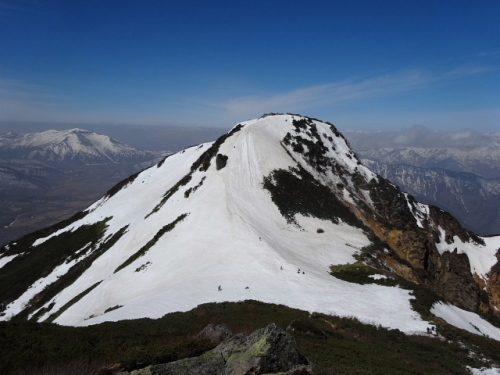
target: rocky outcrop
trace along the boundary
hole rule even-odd
[[[134,375],[251,375],[270,374],[291,375],[297,373],[305,375],[309,374],[311,364],[304,356],[299,353],[295,340],[292,336],[272,322],[270,325],[262,329],[257,330],[250,335],[240,334],[233,335],[224,341],[215,348],[198,357],[184,359],[166,364],[155,365],[130,373]],[[198,336],[205,338],[218,338],[230,334],[230,330],[223,326],[208,325]]]
[[[227,155],[219,154],[217,154],[216,159],[216,169],[219,170],[223,168],[227,165],[228,157]]]
[[[457,248],[452,252],[447,251],[440,255],[435,245],[441,241],[451,244],[454,237],[465,243],[471,241],[481,242],[480,238],[463,228],[454,217],[434,206],[430,206],[428,215],[419,226],[411,210],[415,203],[412,197],[406,197],[393,185],[381,177],[379,181],[372,180],[366,188],[370,194],[373,204],[377,208],[373,212],[365,211],[359,213],[365,223],[379,239],[385,242],[395,255],[391,257],[386,254],[380,254],[384,261],[392,270],[408,280],[424,285],[439,295],[447,301],[467,310],[475,312],[495,312],[495,305],[488,298],[470,271],[470,265],[467,255],[458,253]],[[445,235],[441,238],[440,229]]]
[[[375,251],[370,253],[369,265],[391,271],[412,282],[424,285],[452,304],[473,312],[487,312],[497,314],[500,309],[500,287],[487,289],[489,296],[477,276],[471,273],[469,261],[467,255],[461,254],[460,243],[468,243],[485,244],[481,238],[461,226],[453,216],[434,206],[427,206],[426,212],[419,212],[421,208],[415,199],[382,177],[373,177],[362,171],[361,163],[354,153],[349,151],[344,155],[352,162],[350,167],[338,159],[329,157],[330,149],[339,152],[329,138],[318,133],[317,128],[311,118],[293,119],[294,133],[288,133],[282,140],[282,146],[298,160],[299,164],[304,163],[321,175],[332,174],[338,183],[329,185],[329,195],[341,199],[334,205],[335,209],[325,204],[328,200],[322,197],[320,210],[313,210],[298,199],[288,197],[282,206],[291,207],[290,201],[301,203],[300,208],[309,208],[306,214],[334,221],[331,217],[322,217],[320,212],[340,212],[338,206],[343,205],[363,224],[358,225],[351,221],[355,225],[363,228],[373,239]],[[455,244],[450,250],[440,253],[437,246],[442,240],[448,245]],[[304,196],[319,196],[308,188]],[[276,183],[279,177],[276,173],[271,176]],[[342,220],[348,222],[348,215],[343,214]],[[500,279],[493,271],[491,279]],[[297,191],[298,183],[293,183],[293,190]],[[301,175],[301,181],[308,180]],[[264,179],[264,188],[268,185]],[[273,201],[277,202],[273,194]]]

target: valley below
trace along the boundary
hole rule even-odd
[[[0,245],[3,245],[24,235],[49,226],[66,219],[83,210],[98,199],[117,183],[135,172],[134,166],[126,165],[100,165],[88,166],[84,165],[69,171],[60,171],[49,176],[38,177],[37,181],[39,185],[33,189],[25,189],[17,186],[13,189],[3,189],[0,193]]]

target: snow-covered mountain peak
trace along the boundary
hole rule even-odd
[[[0,302],[4,303],[4,320],[16,315],[68,325],[96,324],[103,321],[161,316],[168,312],[188,310],[202,303],[254,299],[314,311],[357,317],[363,321],[400,329],[406,332],[425,331],[428,325],[411,307],[409,290],[373,284],[361,285],[330,276],[330,265],[350,265],[363,257],[371,265],[429,287],[451,302],[471,310],[477,305],[479,289],[472,272],[487,284],[489,270],[496,262],[494,252],[500,243],[498,238],[482,239],[462,228],[442,211],[420,204],[362,165],[333,125],[302,116],[274,114],[241,123],[214,142],[192,147],[170,156],[162,162],[123,181],[85,211],[69,221],[37,235],[12,243],[0,257],[9,275],[23,269],[25,261],[36,265],[23,282],[8,289],[0,283]],[[40,265],[32,260],[44,254],[53,254],[42,259]],[[460,265],[460,276],[453,272]]]
[[[0,137],[0,153],[8,157],[14,157],[47,161],[69,161],[73,160],[84,161],[91,163],[113,162],[119,162],[128,160],[149,158],[153,157],[150,153],[137,150],[105,135],[98,134],[90,131],[77,128],[67,130],[48,130],[43,132],[22,134],[9,133]]]

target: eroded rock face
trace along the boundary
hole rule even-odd
[[[406,196],[395,186],[383,178],[368,181],[358,178],[359,181],[352,186],[354,196],[362,197],[365,190],[370,196],[372,205],[360,203],[351,208],[369,229],[393,251],[393,255],[378,254],[379,258],[393,271],[410,281],[424,285],[451,303],[470,311],[495,313],[497,305],[492,297],[487,295],[471,273],[468,257],[458,251],[439,253],[436,244],[443,240],[450,245],[455,237],[464,242],[474,241],[481,244],[481,239],[461,226],[455,218],[446,212],[434,206],[429,206],[429,214],[419,225],[411,210],[417,202],[410,196]],[[445,234],[443,239],[440,230]]]
[[[477,312],[499,314],[500,308],[500,271],[491,271],[488,286],[471,272],[467,256],[461,253],[460,248],[440,254],[436,245],[443,241],[449,245],[455,242],[459,248],[461,243],[474,242],[481,245],[482,239],[461,226],[455,218],[446,212],[434,206],[428,206],[425,213],[420,212],[418,203],[410,196],[382,177],[368,178],[356,168],[348,168],[335,158],[328,157],[327,150],[337,151],[331,137],[320,136],[312,119],[301,118],[293,121],[294,132],[289,133],[282,139],[282,145],[301,163],[307,164],[322,176],[333,175],[338,182],[329,186],[331,195],[338,197],[350,196],[340,203],[349,209],[364,226],[368,234],[376,241],[381,241],[390,252],[378,251],[371,259],[371,265],[392,271],[410,281],[424,285],[452,304],[471,311]],[[360,161],[354,153],[348,152],[344,155],[360,166]],[[342,137],[332,125],[332,130],[337,137]],[[320,217],[310,210],[309,215]],[[415,219],[418,213],[421,220]],[[302,181],[306,180],[302,175]]]
[[[307,369],[310,364],[308,360],[299,353],[294,337],[273,323],[265,328],[256,331],[249,335],[237,334],[232,336],[213,349],[198,357],[185,359],[165,364],[151,366],[146,370],[152,375],[214,375],[277,374],[292,374],[297,370]],[[203,329],[210,337],[213,332],[228,332],[224,329],[220,330],[215,326]]]
[[[375,213],[361,212],[365,223],[372,231],[394,251],[398,257],[390,259],[385,255],[384,261],[397,273],[408,280],[424,285],[448,301],[467,310],[477,312],[485,312],[485,308],[491,312],[495,311],[494,307],[471,273],[468,257],[464,254],[459,254],[457,250],[440,254],[435,244],[441,241],[438,227],[445,233],[444,241],[450,244],[453,237],[457,237],[462,241],[467,242],[475,239],[474,234],[461,227],[454,217],[439,209],[431,206],[428,220],[425,220],[419,227],[411,211],[405,197],[400,193],[383,194],[393,189],[386,186],[386,181],[380,180],[378,189],[373,181],[369,187],[371,197],[377,209]]]

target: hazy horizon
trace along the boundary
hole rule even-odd
[[[5,121],[0,121],[0,136],[12,131],[18,133],[31,133],[49,130],[68,130],[74,128],[79,128],[110,136],[137,149],[155,151],[167,151],[176,152],[193,145],[214,141],[220,136],[227,132],[231,128],[166,126],[118,124],[52,123],[20,122],[14,123]],[[416,125],[395,130],[358,130],[337,128],[349,141],[352,147],[356,150],[374,149],[388,147],[414,147],[429,148],[450,147],[462,149],[471,149],[479,147],[500,147],[500,132],[480,132],[469,129],[462,129],[454,131],[435,130],[424,126]]]
[[[17,122],[111,124],[118,126],[149,125],[187,127],[229,128],[238,122],[257,117],[266,112],[286,112],[299,113],[334,123],[341,129],[366,130],[393,130],[419,125],[438,130],[474,129],[483,132],[495,132],[500,128],[500,30],[498,2],[430,1],[409,2],[385,1],[374,3],[367,0],[340,3],[314,0],[306,3],[296,0],[281,3],[258,0],[247,2],[148,1],[49,1],[0,0],[0,57],[0,121]]]

